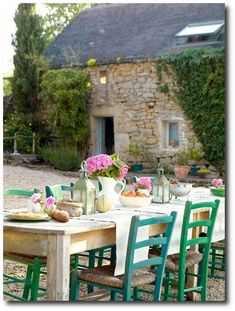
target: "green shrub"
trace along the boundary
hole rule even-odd
[[[21,153],[31,153],[32,151],[32,137],[33,133],[31,128],[31,124],[29,120],[22,114],[11,113],[4,121],[4,137],[14,137],[14,134],[25,136],[29,136],[28,138],[26,137],[22,137],[17,140],[17,151]],[[14,150],[14,140],[12,139],[4,139],[3,148],[4,152],[13,152]]]
[[[79,169],[81,163],[84,159],[83,155],[80,154],[76,151],[71,149],[65,148],[61,148],[45,147],[47,148],[42,148],[41,147],[40,152],[44,160],[49,161],[51,165],[55,168],[59,170],[66,171],[73,171]]]

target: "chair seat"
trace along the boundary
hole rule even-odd
[[[98,267],[90,269],[83,270],[80,275],[79,279],[86,281],[114,287],[117,288],[123,288],[124,283],[123,280],[124,279],[124,275],[116,276],[114,276],[115,265],[105,265],[107,266]],[[132,287],[140,286],[154,282],[155,280],[156,275],[153,273],[145,269],[141,269],[134,271],[132,279]]]
[[[201,253],[190,251],[188,251],[186,255],[186,269],[191,267],[198,263],[202,260],[203,256]],[[165,267],[173,271],[179,271],[179,254],[168,255],[166,262],[166,266]],[[149,253],[149,255],[150,257],[154,255],[155,256],[159,256],[159,249],[151,249]]]
[[[211,248],[224,248],[225,246],[225,240],[220,240],[222,241],[219,241],[211,243]]]

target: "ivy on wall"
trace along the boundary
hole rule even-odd
[[[192,121],[194,131],[203,146],[204,156],[207,160],[219,169],[224,166],[225,156],[225,52],[224,48],[214,49],[216,48],[207,48],[203,49],[189,49],[177,54],[164,56],[157,70],[157,73],[167,67],[160,65],[164,63],[173,65],[176,75],[177,83],[178,87],[174,91],[177,98],[185,113]],[[165,73],[169,74],[169,70]]]
[[[48,120],[52,130],[58,137],[60,141],[60,145],[64,147],[72,147],[80,151],[86,152],[88,146],[89,132],[89,121],[87,103],[87,97],[90,83],[89,82],[89,75],[81,70],[73,69],[61,69],[57,70],[51,70],[44,74],[42,78],[41,88],[42,88],[41,94],[42,101],[50,105]]]

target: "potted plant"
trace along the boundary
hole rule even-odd
[[[200,169],[197,173],[200,178],[211,178],[211,174],[212,172],[208,169]]]
[[[141,147],[137,143],[131,142],[128,146],[128,150],[129,154],[135,158],[136,163],[134,163],[131,167],[133,172],[138,172],[142,171],[143,167],[143,164],[137,162],[138,158],[139,154],[140,156],[141,151]]]
[[[191,175],[197,175],[197,173],[200,169],[200,167],[197,167],[198,161],[200,161],[202,158],[204,153],[203,152],[201,149],[193,149],[193,148],[189,150],[189,156],[190,160],[188,162],[189,165],[192,165],[191,170]]]
[[[176,177],[179,178],[184,178],[188,176],[190,169],[189,165],[188,167],[188,162],[190,158],[188,150],[181,150],[177,155],[177,164],[174,165],[174,172]]]

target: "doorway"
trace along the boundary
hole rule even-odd
[[[97,154],[104,153],[109,155],[115,152],[114,149],[114,130],[113,117],[101,117],[97,118],[97,131],[98,135],[97,140]]]

